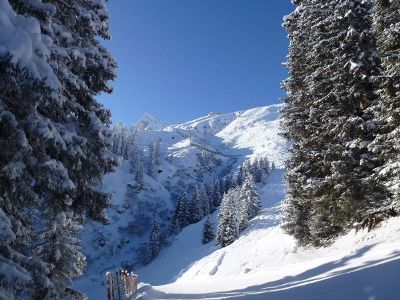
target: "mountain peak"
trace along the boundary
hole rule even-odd
[[[134,125],[135,130],[139,132],[147,131],[151,130],[156,131],[158,131],[172,124],[169,122],[163,121],[158,117],[146,112],[143,115]]]

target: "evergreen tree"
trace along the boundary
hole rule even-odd
[[[113,126],[112,131],[113,141],[112,150],[115,154],[123,156],[122,155],[124,146],[124,142],[125,138],[124,137],[126,133],[126,129],[125,125],[121,122],[120,122]]]
[[[237,185],[236,179],[231,172],[230,174],[225,177],[224,184],[224,192],[226,192],[230,189],[234,189]]]
[[[258,159],[254,161],[250,164],[251,167],[250,172],[255,182],[257,183],[261,182],[262,178],[262,171],[260,163],[260,162]]]
[[[220,181],[218,178],[214,180],[212,186],[212,197],[213,207],[215,207],[215,208],[220,206],[222,198],[221,193],[221,186]]]
[[[17,229],[24,229],[22,224],[18,227],[14,226],[12,221],[14,217],[10,214],[9,218],[0,207],[0,260],[1,270],[0,295],[1,299],[31,299],[33,294],[38,295],[44,293],[38,287],[43,288],[45,293],[55,295],[55,290],[54,286],[45,276],[49,271],[50,266],[42,261],[38,260],[33,257],[29,258],[23,255],[13,248],[21,241],[17,239],[17,235],[13,232]],[[48,284],[39,283],[44,281]],[[0,196],[0,201],[4,200]]]
[[[377,74],[379,62],[375,54],[376,48],[371,33],[370,2],[361,0],[338,0],[326,2],[305,1],[293,1],[297,7],[296,11],[285,19],[285,25],[289,33],[290,49],[287,65],[290,71],[290,78],[283,83],[288,95],[285,101],[287,105],[283,113],[286,136],[293,141],[291,157],[288,163],[288,192],[285,225],[287,231],[292,234],[302,243],[322,244],[352,225],[354,221],[359,220],[366,211],[379,202],[384,191],[375,181],[369,179],[369,175],[376,165],[374,158],[368,148],[374,134],[373,126],[371,126],[372,116],[368,109],[377,103],[371,78]]]
[[[192,196],[192,198],[189,207],[190,219],[190,223],[196,223],[202,219],[203,217],[203,207],[201,202],[197,197],[197,192],[195,191]]]
[[[149,243],[150,251],[152,259],[153,259],[159,254],[161,245],[161,232],[160,225],[158,220],[155,220],[155,221],[151,230],[150,235],[150,241]]]
[[[155,152],[154,143],[152,140],[149,145],[149,155],[148,168],[148,172],[147,174],[154,179],[156,179],[156,163]]]
[[[143,167],[140,161],[136,166],[135,175],[135,180],[137,184],[138,190],[143,190],[144,188],[144,172]]]
[[[241,232],[245,229],[247,228],[249,220],[248,208],[248,204],[246,200],[247,199],[241,198],[239,204],[239,231]]]
[[[51,262],[50,269],[49,278],[54,285],[57,296],[54,296],[58,299],[81,299],[85,296],[72,287],[72,278],[82,275],[86,264],[85,257],[81,252],[79,245],[79,241],[76,237],[83,227],[78,224],[78,220],[72,214],[60,213],[52,219],[47,218],[49,225],[46,229],[38,235],[40,243],[36,244],[34,252],[36,256],[45,261]]]
[[[172,219],[172,230],[175,234],[179,232],[186,226],[189,224],[188,207],[188,201],[186,192],[183,192],[183,193],[180,199],[178,199],[174,213]]]
[[[261,167],[263,171],[264,174],[266,174],[270,173],[271,169],[269,161],[267,157],[261,159]],[[273,163],[274,167],[275,169],[275,166]]]
[[[380,100],[374,111],[377,121],[378,129],[378,133],[370,147],[374,153],[378,156],[381,164],[375,171],[374,177],[389,189],[390,194],[386,201],[384,201],[372,209],[372,211],[379,211],[386,215],[400,212],[400,166],[399,162],[400,152],[400,57],[400,1],[376,0],[373,11],[373,29],[377,42],[378,51],[382,62],[382,73],[377,79],[380,88],[378,92]]]
[[[196,189],[196,198],[201,204],[202,210],[201,217],[208,216],[206,215],[210,214],[210,201],[206,191],[203,185],[199,185]]]
[[[132,140],[132,142],[130,145],[130,153],[129,158],[131,165],[131,170],[130,170],[132,174],[135,174],[137,169],[139,168],[139,164],[143,163],[142,162],[142,160],[141,153],[137,144],[135,140]]]
[[[238,213],[239,191],[238,189],[230,189],[224,196],[221,203],[220,214],[219,212],[218,219],[217,235],[216,239],[219,244],[224,247],[234,242],[238,238],[239,234],[239,217]]]
[[[243,184],[240,190],[240,200],[242,204],[243,209],[247,212],[244,214],[248,216],[248,220],[254,218],[260,211],[262,206],[260,200],[253,178],[251,176],[247,176],[245,179]]]
[[[251,173],[250,170],[251,169],[250,162],[251,161],[247,160],[242,164],[241,168],[242,170],[242,180]]]
[[[157,166],[161,165],[161,157],[160,146],[161,148],[160,140],[157,140],[156,144],[155,142],[154,153],[155,165]]]
[[[183,228],[188,225],[190,224],[189,205],[189,200],[186,192],[185,191],[182,195],[181,200],[181,208],[179,212],[179,217],[181,228]]]
[[[243,165],[240,165],[236,180],[238,185],[240,185],[238,186],[242,185],[244,178],[244,172]]]
[[[179,198],[176,204],[175,210],[172,219],[172,230],[175,234],[179,233],[182,229],[183,228],[182,219],[182,214],[181,216],[182,210],[182,198],[183,198],[187,195],[184,193],[181,198]]]
[[[215,237],[214,230],[210,215],[205,219],[205,222],[203,223],[202,238],[202,244],[206,244],[213,240]]]
[[[112,57],[100,44],[100,38],[108,39],[108,17],[103,2],[77,1],[71,0],[61,1],[10,1],[2,0],[2,19],[6,18],[32,42],[32,53],[20,61],[14,56],[16,52],[8,51],[1,40],[0,73],[0,141],[2,151],[0,157],[0,208],[10,222],[12,234],[1,241],[0,258],[26,277],[20,283],[7,285],[9,298],[60,299],[58,292],[69,290],[71,277],[61,281],[53,276],[52,266],[56,264],[49,248],[39,256],[33,253],[34,246],[47,240],[38,240],[34,225],[35,211],[42,215],[47,211],[52,211],[51,219],[62,213],[73,213],[80,217],[85,216],[92,220],[106,221],[105,211],[110,197],[98,189],[99,181],[105,173],[112,171],[116,164],[115,156],[111,155],[112,137],[109,129],[111,113],[94,99],[98,93],[111,91],[108,81],[114,79],[116,66]],[[59,274],[74,276],[79,272],[69,272],[69,264],[57,265]],[[23,39],[14,39],[13,50],[22,47]],[[46,230],[60,223],[45,222]],[[0,278],[4,278],[4,268],[0,268]],[[70,263],[77,263],[76,268],[80,270],[79,259]]]
[[[217,209],[214,206],[213,202],[214,192],[214,186],[213,181],[208,185],[204,186],[207,196],[207,198],[209,202],[209,209],[210,213],[212,213]]]

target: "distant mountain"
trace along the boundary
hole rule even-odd
[[[147,113],[145,113],[134,125],[135,130],[139,132],[147,131],[152,130],[161,130],[166,127],[170,125],[172,123],[163,121],[159,118],[151,114]]]

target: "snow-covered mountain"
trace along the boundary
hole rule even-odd
[[[112,195],[112,204],[108,212],[110,222],[106,225],[95,223],[87,224],[82,235],[82,246],[88,262],[87,274],[76,281],[76,285],[91,297],[96,296],[101,298],[104,293],[102,282],[105,271],[115,269],[120,266],[137,266],[143,244],[148,241],[149,231],[155,218],[159,219],[164,230],[168,229],[171,213],[177,200],[184,190],[190,194],[198,183],[209,183],[213,178],[222,177],[236,170],[244,161],[266,156],[278,166],[282,166],[287,153],[288,143],[279,133],[279,112],[280,104],[238,112],[223,114],[211,113],[206,116],[186,123],[164,126],[166,123],[147,114],[135,126],[136,130],[135,141],[144,151],[143,156],[148,157],[149,144],[155,141],[160,145],[161,160],[157,170],[157,179],[144,174],[145,189],[135,196],[130,198],[128,185],[135,181],[135,176],[130,172],[131,166],[129,161],[123,161],[121,166],[115,172],[104,177],[102,185],[104,190]]]
[[[111,223],[105,226],[93,225],[87,226],[83,236],[83,245],[89,261],[88,274],[76,282],[77,286],[89,295],[89,299],[105,299],[106,289],[102,282],[105,271],[114,270],[125,263],[134,262],[138,253],[136,249],[149,235],[141,226],[148,226],[155,214],[161,219],[168,219],[175,197],[183,190],[188,190],[200,181],[207,181],[216,176],[222,176],[237,168],[244,160],[264,156],[275,162],[277,168],[268,177],[265,185],[258,185],[263,207],[261,213],[251,221],[249,226],[234,243],[222,249],[213,241],[205,245],[201,244],[201,233],[204,220],[186,227],[160,253],[149,265],[138,267],[134,266],[142,284],[134,299],[320,299],[396,299],[400,292],[396,276],[400,270],[400,223],[397,217],[381,223],[378,228],[370,232],[366,229],[358,232],[351,231],[326,248],[303,248],[296,246],[295,240],[281,229],[281,206],[285,196],[284,163],[289,145],[279,134],[279,104],[226,114],[213,114],[182,124],[170,125],[159,130],[147,130],[139,133],[137,139],[144,148],[150,141],[159,140],[161,144],[162,162],[160,167],[162,171],[156,181],[146,175],[145,179],[148,190],[140,194],[136,203],[126,204],[126,186],[133,178],[129,171],[129,164],[125,161],[116,172],[105,177],[103,184],[105,190],[113,194],[113,205],[109,212]],[[210,165],[204,166],[199,163],[199,155],[210,155]],[[142,235],[132,233],[132,224],[143,231]],[[219,210],[211,214],[215,225]],[[103,245],[98,245],[100,234]]]
[[[155,116],[148,113],[145,113],[134,125],[136,131],[140,131],[140,132],[152,130],[160,130],[172,124],[169,122],[163,121],[159,118]]]

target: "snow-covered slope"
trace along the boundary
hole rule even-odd
[[[101,299],[104,295],[103,279],[105,271],[112,270],[124,265],[132,265],[136,270],[138,254],[142,244],[148,242],[149,231],[156,216],[161,221],[162,229],[167,230],[171,211],[177,198],[185,191],[190,193],[198,183],[207,183],[215,177],[222,177],[233,171],[246,159],[267,155],[277,164],[281,164],[287,152],[287,143],[279,134],[278,111],[282,105],[273,105],[252,109],[247,111],[222,114],[212,113],[204,117],[182,124],[171,125],[164,127],[165,123],[150,115],[146,115],[137,123],[144,129],[138,131],[135,139],[140,148],[144,149],[144,157],[146,158],[149,143],[156,141],[160,143],[161,161],[156,180],[145,174],[145,189],[133,198],[128,195],[128,185],[134,180],[134,176],[130,171],[130,164],[126,161],[112,174],[105,176],[103,183],[103,189],[112,195],[112,204],[108,212],[110,223],[106,225],[95,223],[87,224],[82,235],[82,246],[88,260],[88,267],[85,276],[77,280],[75,284],[92,298],[97,297]],[[169,267],[161,271],[173,276],[184,267],[183,255],[176,264],[169,260]],[[200,232],[189,232],[187,236],[193,238],[193,244],[181,237],[182,241],[193,246],[200,243]],[[197,251],[197,260],[216,250],[205,248],[189,250],[190,254]],[[186,262],[192,262],[193,256],[187,256]],[[175,241],[171,247],[181,247]],[[202,229],[193,227],[197,231]]]
[[[222,139],[226,148],[236,153],[243,153],[250,157],[266,156],[279,167],[283,167],[287,152],[288,143],[280,134],[280,128],[279,111],[282,107],[281,104],[252,109],[239,113],[238,116],[223,129],[215,135]]]
[[[201,222],[185,228],[170,247],[164,250],[156,260],[138,272],[143,281],[158,286],[143,285],[138,294],[144,299],[286,299],[344,299],[348,300],[369,299],[398,299],[400,292],[398,276],[400,269],[400,218],[394,218],[383,223],[372,232],[363,231],[356,233],[352,231],[341,237],[332,245],[326,248],[297,248],[293,238],[284,233],[280,226],[281,199],[284,195],[283,170],[275,170],[270,176],[262,191],[262,196],[264,208],[259,216],[252,220],[249,228],[244,231],[239,239],[229,246],[221,249],[212,242],[207,245],[203,245],[193,237],[198,236],[202,226]]]

